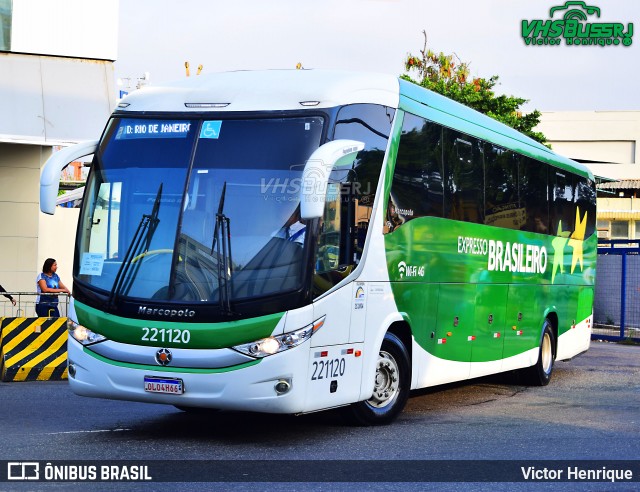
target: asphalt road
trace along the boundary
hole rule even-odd
[[[278,460],[288,475],[294,469],[292,460],[382,460],[516,460],[524,464],[538,460],[640,460],[640,347],[594,342],[587,353],[569,362],[557,362],[551,384],[542,388],[523,387],[512,375],[500,375],[413,393],[404,412],[393,425],[373,428],[348,427],[335,411],[299,416],[282,416],[229,412],[189,414],[167,406],[84,398],[74,395],[64,382],[0,383],[0,460],[233,460]],[[459,484],[413,484],[414,490],[469,490],[483,488],[494,490],[540,490],[560,484]],[[630,484],[563,484],[562,491],[575,486],[574,490],[639,490],[640,483]],[[0,490],[67,490],[71,484],[31,484],[30,488],[0,482]],[[359,489],[408,490],[412,484],[371,484],[358,484]],[[337,483],[314,484],[305,487],[316,490],[342,490]],[[91,484],[97,490],[120,490],[123,484]],[[233,490],[261,490],[261,484],[238,484]],[[186,490],[178,487],[146,484],[150,490]],[[300,490],[299,484],[280,484],[278,490]],[[202,484],[189,484],[188,489],[213,490]],[[138,490],[139,486],[128,484],[127,490]],[[231,490],[230,483],[215,490]]]

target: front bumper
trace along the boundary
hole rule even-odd
[[[69,336],[68,347],[68,359],[75,371],[73,376],[69,376],[70,387],[74,393],[84,396],[163,404],[232,410],[290,414],[303,412],[305,401],[305,385],[295,383],[307,380],[310,345],[308,341],[294,349],[255,361],[230,367],[215,369],[193,368],[175,368],[118,362],[99,355],[91,350],[91,346],[85,347]],[[147,392],[144,388],[144,376],[148,376],[183,379],[184,394],[164,394]],[[278,394],[274,387],[282,380],[287,380],[291,386],[286,394]],[[135,351],[136,346],[130,346]]]

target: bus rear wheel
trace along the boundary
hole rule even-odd
[[[555,336],[554,336],[551,322],[546,318],[543,324],[542,336],[539,348],[538,359],[536,364],[528,368],[524,369],[522,374],[526,384],[533,386],[546,386],[550,381],[553,371],[555,356]]]
[[[373,425],[383,425],[391,423],[403,409],[408,399],[410,387],[410,364],[408,352],[401,340],[395,335],[391,333],[386,333],[377,359],[373,393],[368,400],[354,403],[344,409],[344,415],[351,424],[366,426]]]

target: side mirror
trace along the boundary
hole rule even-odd
[[[40,184],[40,210],[44,213],[51,215],[55,213],[56,199],[58,194],[61,171],[72,162],[82,157],[95,153],[97,149],[99,141],[95,140],[80,143],[63,149],[53,154],[46,162],[41,173]]]
[[[364,148],[365,144],[359,141],[349,140],[336,140],[327,143],[316,149],[307,161],[303,170],[300,203],[300,213],[302,219],[314,219],[323,217],[329,177],[333,168],[350,167],[355,159],[358,152]]]

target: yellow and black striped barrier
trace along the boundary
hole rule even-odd
[[[2,381],[6,382],[13,381],[57,380],[67,379],[67,333],[66,324],[67,318],[30,318],[19,317],[15,318],[2,318],[0,336],[0,363],[2,367]]]

